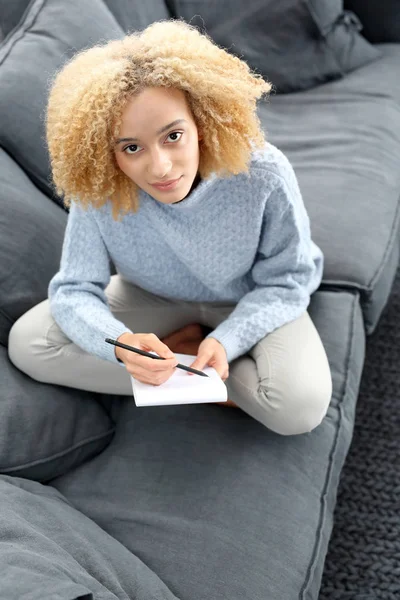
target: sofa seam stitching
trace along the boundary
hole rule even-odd
[[[351,332],[349,337],[348,348],[346,359],[346,369],[344,382],[340,401],[338,405],[339,420],[329,459],[329,467],[326,474],[325,484],[323,486],[320,498],[320,515],[313,552],[311,558],[303,585],[299,594],[299,600],[306,600],[305,593],[309,591],[309,585],[311,581],[311,576],[314,571],[321,538],[322,525],[326,517],[326,505],[324,506],[323,498],[326,493],[328,486],[332,479],[333,459],[337,449],[338,440],[342,429],[343,417],[343,404],[348,388],[351,352],[354,345],[355,334],[355,320],[357,301],[357,295],[354,295],[351,323]]]
[[[400,218],[400,195],[397,202],[397,204],[394,218],[392,221],[392,226],[388,241],[381,263],[377,268],[376,272],[371,278],[367,289],[373,291],[373,287],[380,276],[387,262],[387,258],[393,247],[397,236],[395,234],[399,228]]]
[[[89,444],[100,439],[109,435],[115,432],[115,427],[113,427],[104,432],[99,434],[85,439],[68,448],[50,456],[45,458],[39,459],[35,461],[12,467],[4,468],[0,467],[0,472],[3,474],[7,474],[7,472],[11,472],[40,465],[45,463],[56,459],[61,458],[69,453],[74,451],[85,445]]]
[[[4,40],[4,45],[2,49],[3,53],[2,57],[0,51],[0,66],[6,60],[15,45],[35,23],[36,20],[44,5],[46,4],[47,0],[33,0],[27,7],[20,20],[15,27]],[[38,7],[34,5],[38,3]]]

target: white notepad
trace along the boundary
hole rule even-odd
[[[206,367],[201,370],[209,376],[190,375],[184,370],[177,368],[171,377],[164,383],[159,386],[155,386],[143,383],[131,377],[134,399],[136,406],[152,406],[218,402],[223,402],[227,401],[227,390],[226,386],[215,369],[211,367]],[[174,353],[179,363],[189,366],[194,362],[196,356]]]

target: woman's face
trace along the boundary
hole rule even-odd
[[[174,88],[152,88],[146,89],[128,102],[123,111],[121,128],[114,149],[116,161],[121,170],[138,186],[160,202],[170,204],[181,201],[189,194],[198,172],[199,160],[199,137],[197,127],[183,92]],[[155,187],[155,185],[173,180],[179,180],[170,187]]]

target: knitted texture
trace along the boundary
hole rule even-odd
[[[139,196],[139,211],[124,216],[121,221],[112,220],[110,201],[100,209],[89,208],[86,212],[76,203],[72,204],[66,229],[60,268],[49,284],[50,307],[55,320],[70,339],[85,350],[104,359],[117,362],[113,347],[103,341],[107,337],[117,337],[130,329],[112,315],[108,307],[105,289],[110,280],[109,258],[124,279],[150,292],[168,298],[189,301],[226,303],[235,307],[229,317],[209,334],[223,344],[229,361],[245,353],[268,333],[300,316],[308,307],[311,295],[321,283],[323,267],[322,252],[311,239],[310,224],[294,171],[284,154],[269,143],[263,149],[253,151],[248,173],[222,178],[215,175],[201,182],[183,201],[172,204],[162,204],[142,190]]]
[[[327,554],[319,599],[324,600],[400,600],[400,369],[400,273],[399,269],[388,305],[374,334],[367,339],[366,358],[357,406],[353,439],[341,476],[334,519],[334,526]]]

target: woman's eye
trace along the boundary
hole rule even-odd
[[[130,149],[135,148],[139,148],[141,147],[135,144],[132,144],[128,146],[123,150],[128,154],[134,154],[138,152],[127,152],[128,148],[130,151]]]
[[[136,150],[141,147],[135,144],[130,144],[130,145],[124,148],[123,152],[128,154],[130,155],[138,153]],[[171,132],[167,137],[167,139],[172,137],[170,136],[180,136],[176,139],[172,139],[172,142],[176,142],[180,139],[183,134],[183,132]]]
[[[172,136],[178,136],[182,136],[182,132],[172,132],[172,133],[168,135],[168,138]],[[181,138],[179,137],[177,138],[179,139],[173,139],[172,141],[176,142],[177,141]]]

